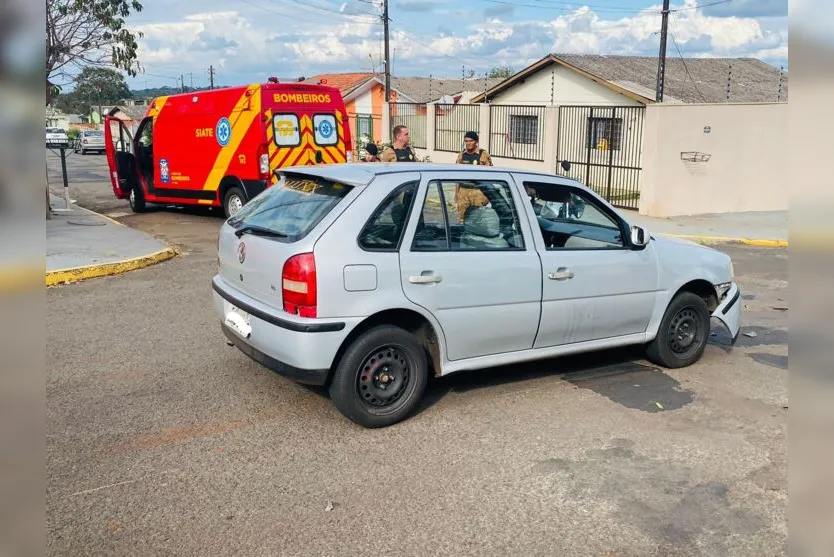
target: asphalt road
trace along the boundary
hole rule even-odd
[[[787,250],[727,246],[744,293],[744,333],[732,350],[717,335],[697,366],[674,371],[656,369],[630,350],[462,374],[433,381],[418,415],[384,430],[364,430],[345,420],[322,394],[271,374],[225,343],[210,302],[216,235],[222,219],[211,214],[167,208],[136,216],[110,192],[103,156],[70,158],[73,199],[181,246],[182,257],[129,274],[50,289],[47,294],[47,550],[48,554],[309,555],[705,555],[782,555],[787,553]]]

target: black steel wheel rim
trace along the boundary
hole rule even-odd
[[[390,408],[401,400],[410,383],[412,367],[408,356],[402,347],[390,345],[376,349],[367,356],[358,370],[356,387],[359,398],[367,407],[378,410]]]
[[[697,350],[702,339],[703,333],[701,325],[701,321],[698,312],[693,308],[687,307],[680,310],[671,321],[669,329],[669,346],[673,353],[680,356],[687,356]]]

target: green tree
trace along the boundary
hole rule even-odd
[[[85,67],[77,77],[74,90],[66,94],[60,95],[55,99],[55,105],[65,113],[88,114],[91,106],[117,104],[126,99],[131,98],[131,93],[122,74],[109,68],[91,67]]]
[[[66,80],[78,70],[90,66],[107,66],[124,71],[131,76],[135,76],[139,68],[137,55],[138,45],[137,41],[142,35],[126,29],[126,18],[133,12],[142,11],[140,0],[46,0],[46,104],[51,104],[53,89],[52,84],[61,80]]]
[[[67,81],[74,71],[89,66],[111,66],[125,71],[134,77],[139,69],[137,53],[138,47],[137,39],[142,37],[142,33],[134,33],[125,28],[126,19],[132,12],[139,12],[143,9],[139,0],[46,0],[45,51],[45,103],[48,107],[60,90],[56,85],[57,80]],[[46,217],[51,218],[48,185],[46,191]]]
[[[498,78],[505,79],[510,77],[515,74],[514,69],[510,66],[496,66],[489,70],[488,75],[489,78]]]

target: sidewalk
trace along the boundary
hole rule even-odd
[[[111,219],[75,205],[70,212],[61,212],[64,206],[63,200],[51,195],[52,209],[58,209],[50,220],[46,220],[46,285],[50,286],[104,276],[115,275],[154,264],[174,257],[176,253],[172,248],[142,232],[123,225]]]
[[[644,227],[651,233],[689,239],[703,244],[724,243],[740,243],[750,245],[768,247],[788,247],[788,228],[789,224],[787,211],[758,212],[746,212],[661,218],[642,216],[635,211],[622,210],[622,214],[630,223]]]

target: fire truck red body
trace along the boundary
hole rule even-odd
[[[107,117],[105,125],[105,141],[112,185],[115,195],[121,199],[129,199],[134,212],[143,210],[146,203],[189,204],[223,207],[228,216],[277,180],[273,170],[289,166],[351,162],[351,137],[343,100],[337,88],[319,84],[271,82],[260,84],[173,95],[154,99],[134,135],[120,119]]]

